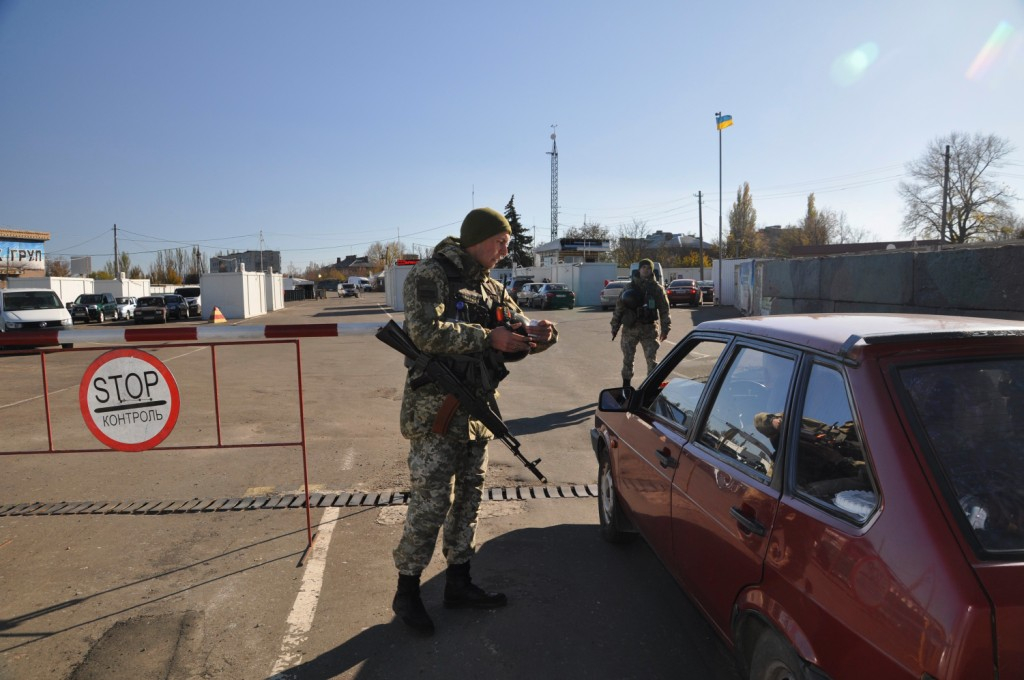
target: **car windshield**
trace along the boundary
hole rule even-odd
[[[200,288],[196,287],[192,287],[188,288],[182,288],[176,289],[175,293],[182,296],[187,297],[198,297],[200,294]]]
[[[165,306],[165,300],[161,297],[145,297],[138,300],[138,306]]]
[[[53,291],[9,291],[3,293],[4,309],[11,311],[50,309],[57,309],[62,307],[59,299]]]
[[[545,287],[547,291],[564,291],[568,290],[567,285],[563,284],[549,284]]]
[[[982,550],[992,556],[1024,551],[1024,358],[1005,358],[996,360],[933,364],[904,368],[897,374],[911,406],[910,414],[924,438],[923,444],[929,451],[938,476],[945,488],[950,503],[962,526],[975,537]]]
[[[126,297],[118,297],[120,298],[116,298],[117,303],[122,304],[128,304],[130,301],[130,299]]]
[[[680,279],[670,282],[669,286],[674,288],[677,287],[691,287],[695,286],[695,282],[693,280],[685,279]]]
[[[606,290],[621,288],[624,286],[624,282],[611,282],[606,286]]]
[[[79,299],[80,303],[85,304],[95,304],[102,303],[104,300],[103,296],[99,295],[82,295]]]

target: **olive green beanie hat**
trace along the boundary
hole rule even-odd
[[[506,233],[511,234],[512,230],[507,220],[502,214],[491,208],[472,209],[465,218],[461,226],[460,239],[462,247],[470,247],[500,233]]]

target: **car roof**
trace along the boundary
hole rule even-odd
[[[1024,337],[1024,322],[989,318],[912,314],[841,314],[779,315],[708,321],[702,323],[694,330],[717,331],[776,340],[839,355],[849,354],[854,347],[885,342],[912,341],[916,339],[938,340],[969,337],[1010,335]]]

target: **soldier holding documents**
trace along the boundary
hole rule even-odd
[[[401,620],[421,634],[431,635],[435,628],[420,598],[420,575],[432,557],[439,530],[444,526],[442,548],[447,564],[443,606],[450,608],[497,608],[508,603],[505,594],[485,591],[470,581],[470,562],[475,550],[475,533],[487,462],[487,445],[493,434],[423,372],[423,368],[407,358],[408,372],[401,410],[401,432],[409,441],[410,498],[403,534],[393,554],[400,577],[392,608]],[[512,229],[504,216],[490,208],[473,209],[463,221],[459,238],[450,237],[438,244],[432,257],[414,266],[404,283],[405,330],[420,351],[450,368],[473,393],[497,412],[495,399],[498,383],[509,374],[505,364],[543,350],[555,342],[556,330],[550,321],[529,322],[499,281],[490,278],[490,270],[507,254]]]

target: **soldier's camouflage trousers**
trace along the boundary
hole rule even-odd
[[[442,550],[448,564],[462,564],[471,559],[475,550],[475,535],[487,464],[487,440],[469,441],[431,433],[410,439],[409,465],[411,486],[406,519],[403,534],[393,553],[395,566],[401,574],[419,575],[429,563],[435,549],[438,531],[444,526]]]
[[[656,354],[660,344],[659,339],[659,323],[648,324],[638,323],[630,327],[622,327],[620,337],[620,343],[623,354],[622,378],[624,383],[629,382],[632,378],[637,344],[639,343],[643,350],[647,365],[647,372],[645,376],[653,371],[656,365]]]

